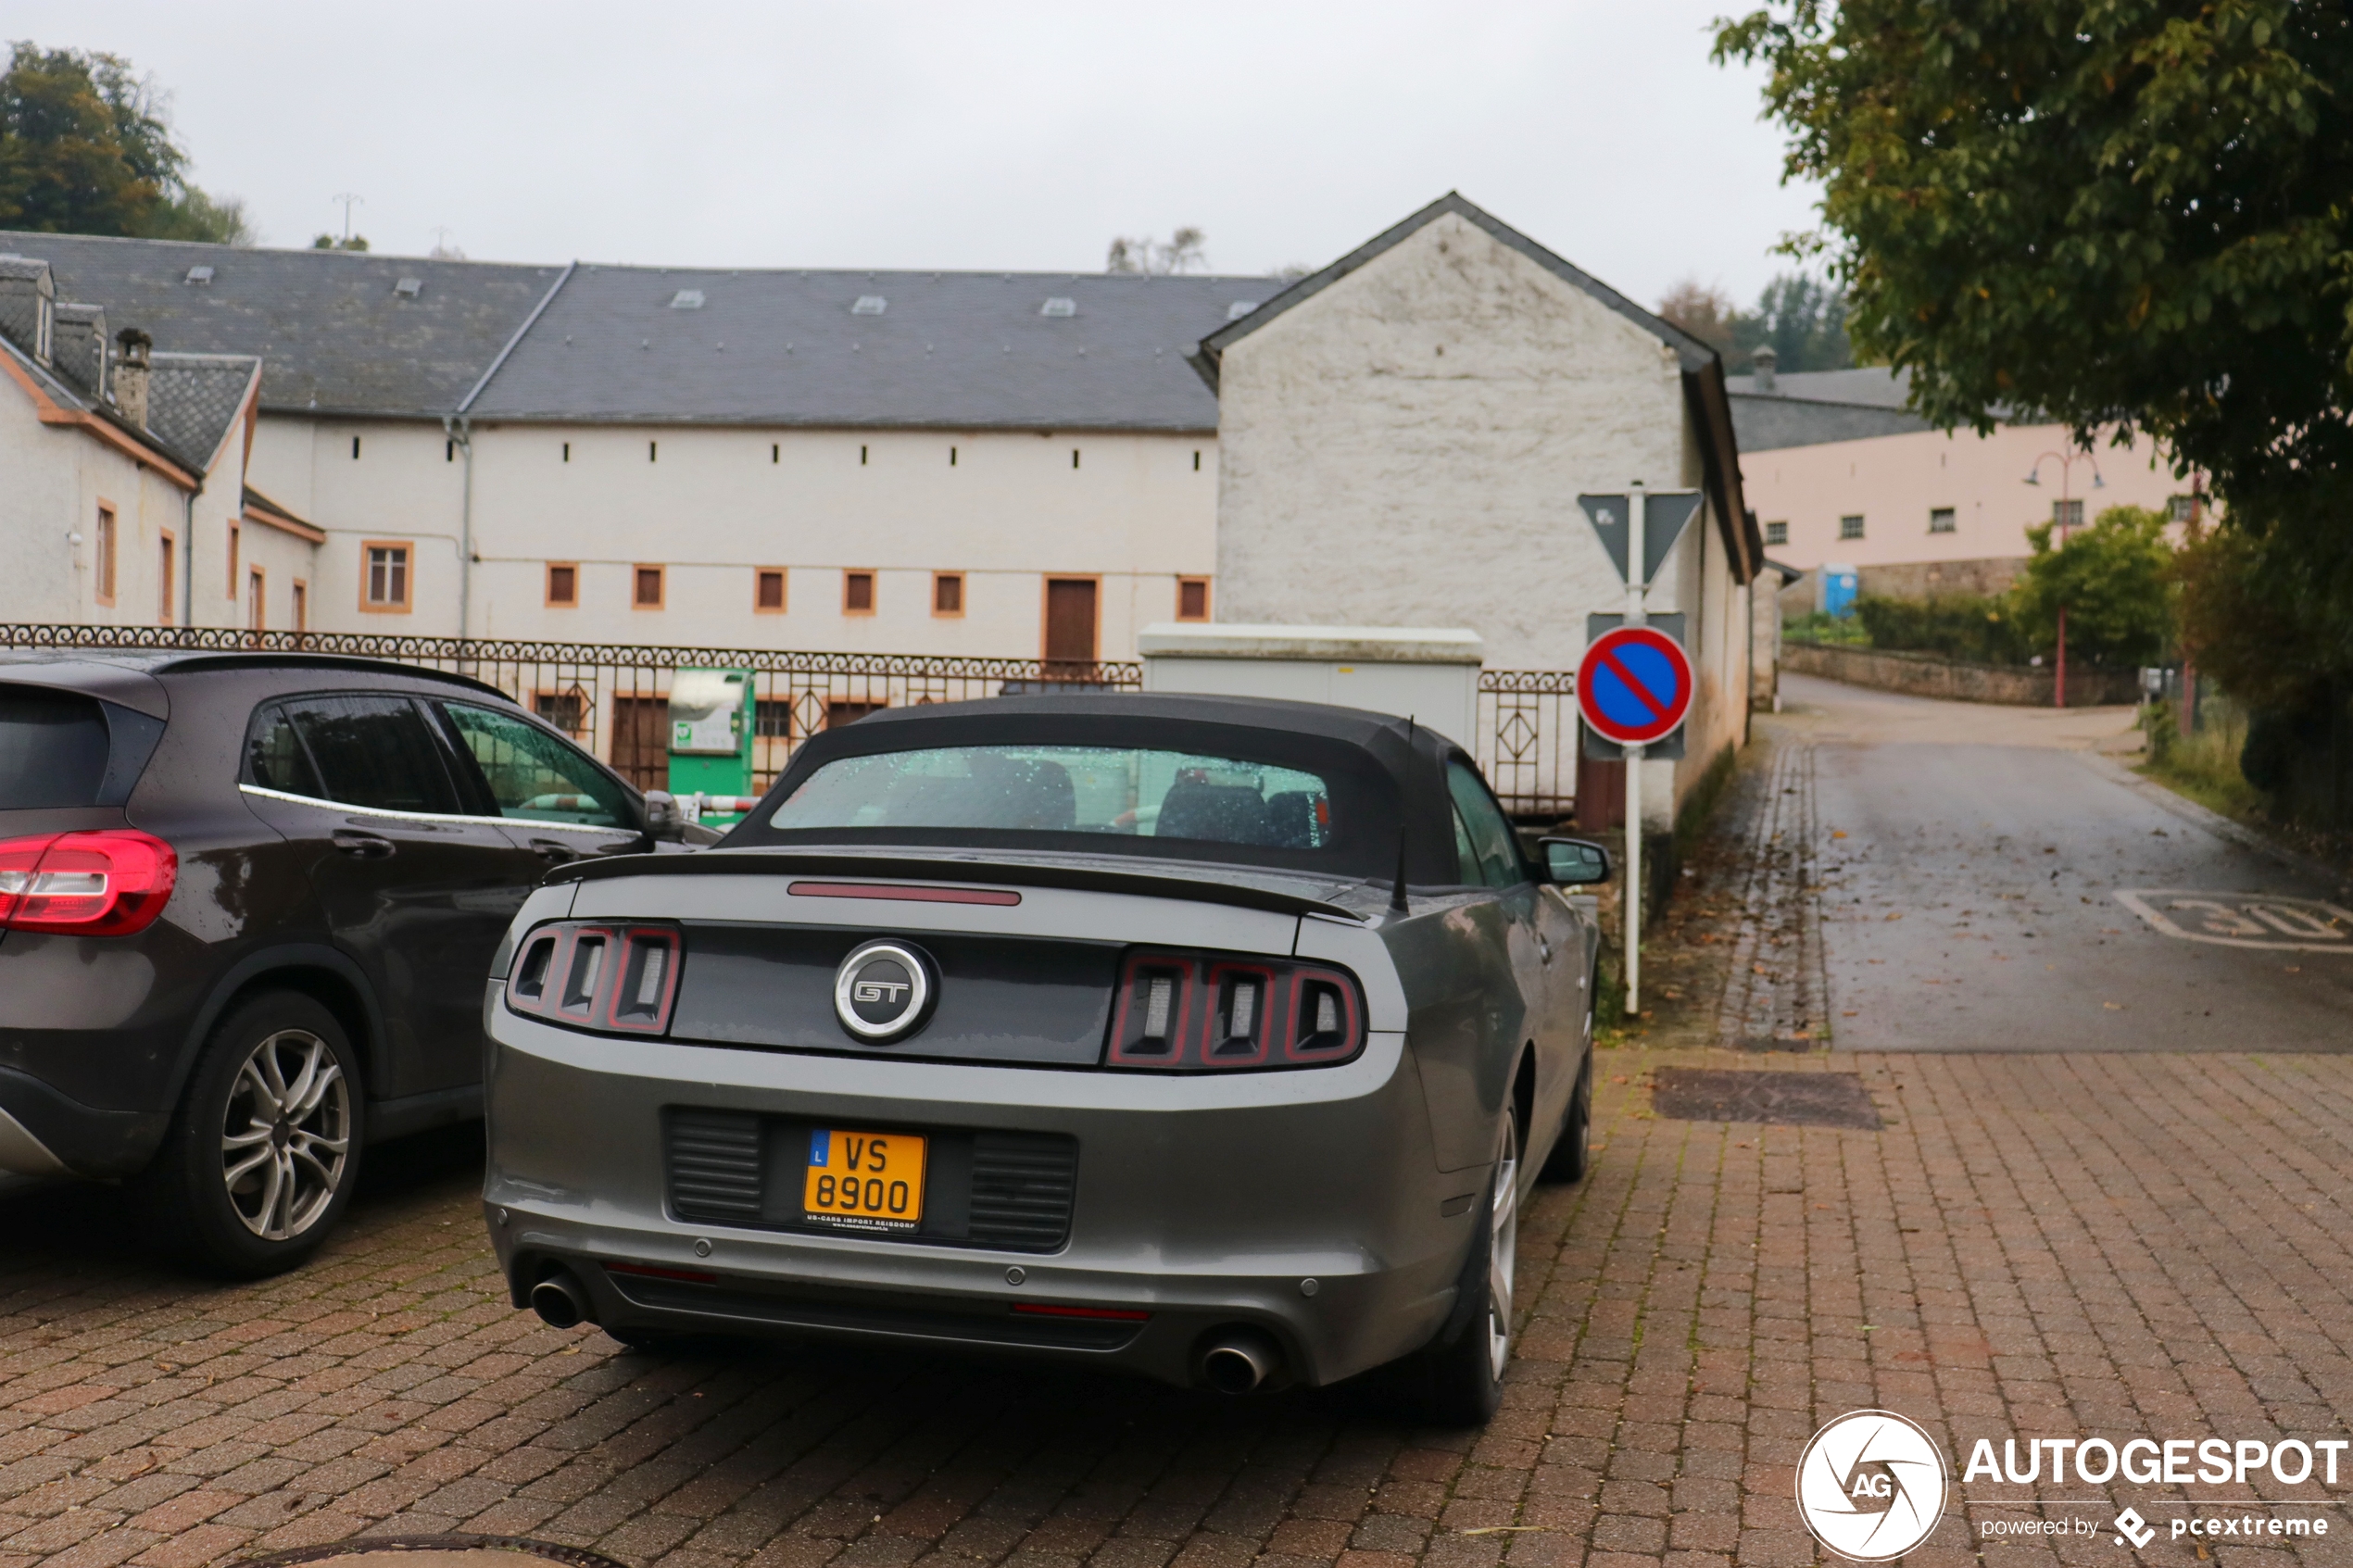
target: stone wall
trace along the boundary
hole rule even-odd
[[[1897,562],[1859,567],[1858,594],[1862,596],[1919,600],[1953,595],[1996,596],[2006,592],[2024,570],[2026,557],[1921,562]]]
[[[1792,640],[1782,646],[1781,669],[1871,688],[1944,699],[2022,706],[2053,707],[2056,672],[2049,668],[1994,666],[1956,661],[1923,653],[1835,646]],[[2070,706],[2084,707],[2136,704],[2142,697],[2137,671],[2071,669],[2068,694]]]

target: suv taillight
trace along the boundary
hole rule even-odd
[[[107,829],[0,840],[0,930],[108,936],[134,934],[152,924],[168,902],[176,881],[177,853],[163,840],[133,829]]]
[[[1330,1064],[1353,1059],[1365,1043],[1364,1007],[1353,978],[1338,970],[1281,960],[1150,951],[1132,953],[1124,965],[1113,1017],[1108,1062],[1113,1067],[1177,1072],[1209,1072]]]
[[[585,922],[558,922],[533,930],[521,944],[507,979],[507,1004],[512,1010],[585,1029],[643,1035],[665,1033],[675,997],[683,948],[680,932],[672,927]]]

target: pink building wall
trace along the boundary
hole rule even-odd
[[[2024,558],[2032,552],[2025,530],[2053,518],[2053,504],[2066,495],[2082,501],[2086,524],[2109,506],[2127,505],[2160,508],[2190,488],[2145,436],[2123,447],[2100,444],[2090,454],[2073,453],[2060,426],[2006,426],[1990,436],[1924,432],[1744,453],[1741,463],[1746,496],[1765,532],[1770,558],[1806,571],[1827,564],[1871,567]],[[1931,533],[1931,511],[1947,507],[1955,512],[1951,533]],[[1861,539],[1841,538],[1841,518],[1858,515],[1865,520]],[[1774,523],[1787,523],[1786,543],[1775,543]],[[2064,475],[2054,454],[2075,458]],[[2031,470],[2038,473],[2039,486],[2023,483]]]

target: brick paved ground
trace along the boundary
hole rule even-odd
[[[1355,1389],[1228,1403],[1128,1381],[938,1358],[747,1347],[656,1358],[624,1353],[595,1330],[555,1332],[506,1306],[473,1201],[480,1154],[460,1139],[382,1159],[346,1230],[315,1266],[278,1281],[224,1288],[155,1271],[137,1256],[109,1194],[72,1188],[0,1200],[0,1568],[182,1568],[363,1533],[512,1533],[595,1549],[639,1568],[1785,1568],[1819,1560],[1792,1500],[1796,1457],[1818,1423],[1861,1406],[1894,1408],[1928,1425],[1958,1462],[1978,1436],[2344,1436],[2353,1388],[2353,1056],[1846,1056],[1806,1044],[1820,1017],[1818,922],[1802,904],[1812,873],[1773,812],[1803,788],[1765,761],[1747,771],[1729,825],[1662,927],[1657,1013],[1602,1059],[1596,1173],[1582,1186],[1544,1189],[1522,1220],[1523,1336],[1504,1411],[1482,1436],[1403,1429]],[[1663,1064],[1859,1072],[1889,1123],[1878,1133],[1675,1122],[1652,1114],[1647,1074]],[[2127,1565],[2104,1526],[2127,1500],[2161,1526],[2191,1508],[2179,1488],[2109,1488],[2107,1505],[2048,1509],[2103,1527],[2054,1547],[1979,1537],[2036,1488],[1977,1484],[1913,1562],[1928,1568]],[[2156,1566],[2353,1564],[2353,1510],[2328,1509],[2334,1533],[2290,1551],[2160,1541],[2140,1555]],[[1688,1049],[1721,1037],[1765,1050]]]
[[[103,1194],[36,1196],[0,1206],[0,1565],[198,1564],[367,1531],[527,1534],[666,1568],[1009,1564],[1011,1568],[1200,1568],[1531,1564],[1771,1568],[1817,1559],[1791,1502],[1794,1459],[1817,1422],[1862,1405],[1904,1411],[1962,1453],[1978,1435],[2341,1435],[2352,1388],[2352,1060],[2319,1057],[1806,1058],[1775,1053],[1773,1065],[1860,1069],[1892,1124],[1877,1133],[1677,1123],[1651,1116],[1642,1076],[1662,1060],[1755,1066],[1757,1057],[1623,1050],[1605,1057],[1599,1169],[1589,1184],[1541,1196],[1522,1231],[1528,1317],[1506,1410],[1482,1436],[1402,1429],[1348,1391],[1228,1404],[1124,1381],[921,1357],[753,1349],[661,1358],[625,1354],[595,1331],[554,1332],[507,1308],[481,1236],[462,1153],[408,1160],[407,1185],[371,1193],[326,1258],[288,1279],[230,1288],[191,1285],[132,1257]],[[1976,1544],[1957,1511],[1915,1562],[1957,1568]],[[2304,1545],[2312,1562],[2352,1562],[2353,1523],[2339,1510],[2334,1537]],[[2050,1560],[2049,1547],[1984,1542],[2001,1564]],[[2055,1555],[2121,1563],[2105,1534]],[[2190,1551],[2160,1542],[2145,1557],[2189,1563]],[[2028,1490],[1975,1486],[1973,1504]]]

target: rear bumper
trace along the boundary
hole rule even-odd
[[[163,1137],[169,1122],[169,1112],[112,1110],[86,1106],[29,1074],[0,1066],[0,1172],[28,1175],[69,1174],[101,1179],[130,1175],[145,1167]]]
[[[1397,1033],[1375,1033],[1363,1058],[1339,1068],[1208,1077],[958,1065],[616,1040],[554,1028],[492,1007],[489,1084],[488,1228],[517,1299],[559,1267],[581,1281],[597,1321],[619,1328],[726,1331],[963,1348],[1114,1365],[1182,1385],[1197,1381],[1202,1350],[1217,1331],[1248,1325],[1277,1339],[1291,1380],[1327,1385],[1418,1348],[1443,1323],[1476,1223],[1460,1194],[1483,1186],[1487,1172],[1438,1172],[1418,1080]],[[670,1203],[661,1117],[673,1109],[740,1111],[879,1130],[986,1129],[1067,1135],[1078,1142],[1076,1190],[1066,1239],[1048,1252],[678,1220]],[[1143,1320],[1061,1315],[1055,1309],[1149,1314]]]
[[[133,935],[109,939],[9,931],[0,950],[0,1112],[24,1131],[22,1140],[0,1131],[0,1171],[113,1179],[145,1167],[164,1135],[195,998],[193,988],[206,972],[199,944],[165,921]]]

